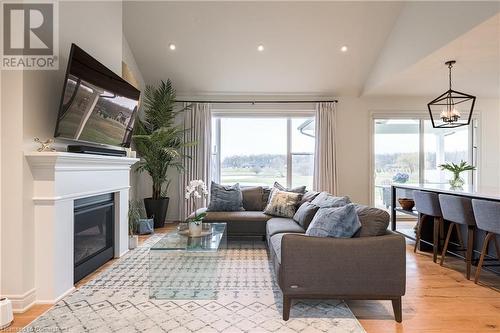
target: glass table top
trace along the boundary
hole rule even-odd
[[[219,222],[215,223],[203,223],[203,235],[199,237],[190,237],[188,234],[188,223],[180,223],[176,230],[169,233],[163,237],[150,248],[151,251],[190,251],[197,252],[217,251],[225,238],[226,223]]]

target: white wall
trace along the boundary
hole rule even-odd
[[[34,238],[32,191],[32,178],[30,170],[23,155],[25,151],[33,151],[37,146],[33,141],[33,137],[48,138],[53,136],[63,82],[71,43],[75,43],[121,76],[122,50],[122,2],[85,2],[59,2],[60,21],[59,25],[60,67],[58,71],[5,71],[2,75],[2,129],[1,133],[2,175],[2,213],[1,252],[2,262],[1,294],[8,296],[16,301],[15,306],[20,309],[28,305],[33,300],[34,276],[33,248]],[[58,147],[65,148],[62,142]]]
[[[135,57],[129,46],[127,39],[123,35],[122,44],[122,60],[128,67],[131,72],[138,83],[138,88],[142,93],[145,89],[145,84],[144,79],[140,70],[136,62]],[[142,198],[144,196],[138,197],[138,193],[142,193],[144,191],[142,189],[147,181],[145,174],[140,175],[135,172],[135,168],[133,166],[130,178],[131,189],[130,192],[130,199]],[[131,148],[134,149],[133,143]],[[142,190],[137,190],[140,188]],[[141,113],[141,110],[138,112]]]

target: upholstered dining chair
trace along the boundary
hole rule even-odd
[[[478,229],[486,231],[486,235],[483,242],[480,258],[476,271],[474,283],[478,283],[481,271],[485,256],[488,250],[488,245],[492,237],[495,245],[497,257],[500,261],[500,247],[496,236],[500,234],[500,203],[486,200],[472,199],[473,210]]]
[[[442,214],[438,196],[438,194],[436,193],[424,191],[414,191],[415,209],[418,211],[419,215],[416,234],[416,241],[414,249],[414,252],[416,252],[421,239],[422,226],[427,217],[432,218],[433,224],[433,261],[437,262],[440,229],[443,222]]]
[[[444,261],[446,254],[453,229],[456,228],[457,235],[462,249],[464,246],[463,240],[460,228],[461,225],[467,225],[466,265],[466,275],[467,279],[470,279],[472,257],[473,253],[473,245],[475,234],[476,224],[471,199],[463,197],[445,194],[439,194],[439,200],[443,219],[450,222],[444,244],[441,257],[440,265],[443,266]]]

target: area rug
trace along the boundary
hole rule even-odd
[[[227,250],[220,251],[214,265],[214,257],[197,257],[186,261],[166,256],[158,265],[165,267],[165,277],[157,287],[164,292],[155,299],[150,299],[149,247],[160,239],[161,233],[152,237],[145,243],[118,260],[106,271],[59,302],[47,312],[22,330],[26,332],[218,332],[351,332],[356,333],[365,331],[344,302],[336,300],[300,301],[294,303],[289,321],[282,321],[282,295],[277,284],[264,242],[229,242]],[[200,278],[186,277],[179,278],[186,269],[195,270]]]

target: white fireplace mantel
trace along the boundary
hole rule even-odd
[[[81,198],[108,193],[114,193],[115,204],[114,251],[114,256],[119,257],[128,251],[128,210],[130,167],[139,160],[132,158],[81,154],[62,152],[36,152],[25,154],[33,175],[33,194],[35,223],[35,278],[36,298],[35,303],[54,303],[74,289],[73,276],[74,264],[73,260],[74,200]]]

